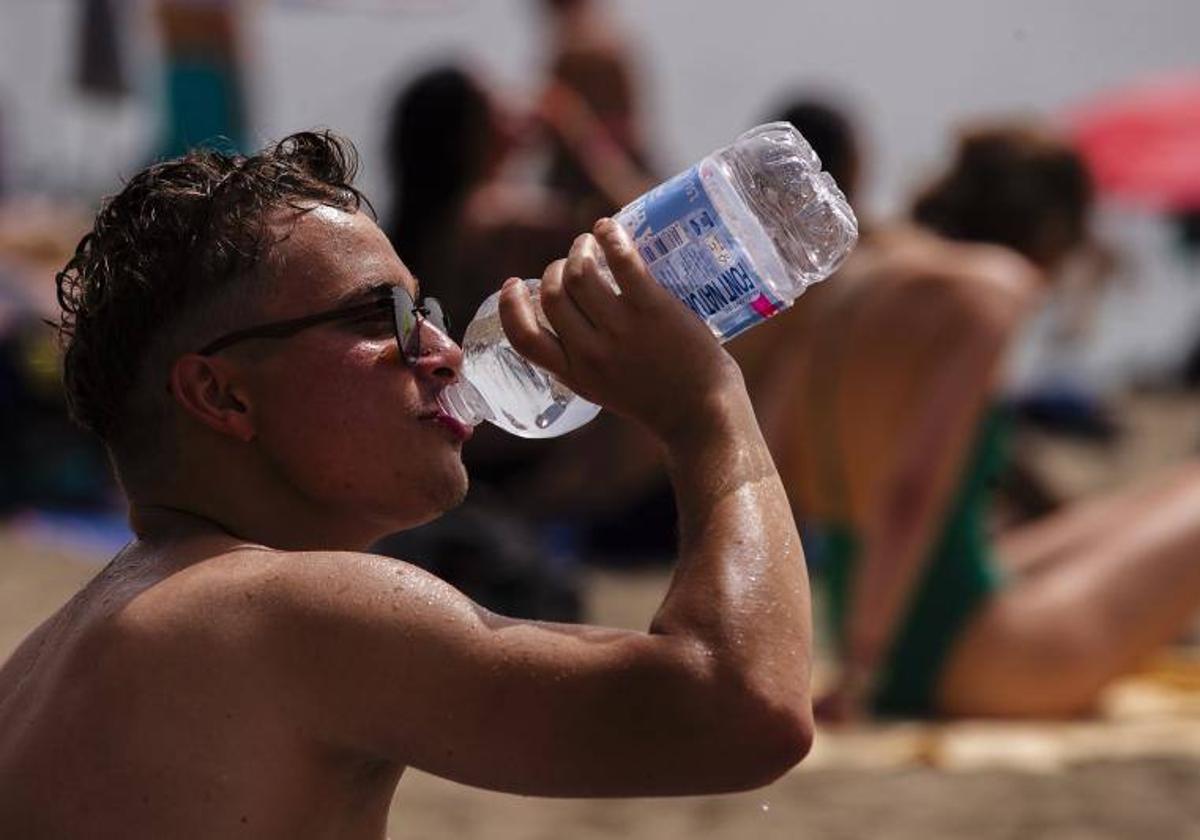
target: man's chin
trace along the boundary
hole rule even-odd
[[[444,488],[444,492],[435,504],[436,509],[429,518],[431,520],[438,517],[447,512],[456,508],[464,502],[467,496],[469,488],[469,481],[464,467],[461,476],[461,480],[453,483],[448,483]]]
[[[396,522],[395,530],[406,530],[424,525],[438,518],[461,505],[466,498],[469,487],[469,482],[464,468],[458,480],[450,480],[428,487],[429,493],[424,499],[423,510],[416,512],[410,509],[405,511],[403,517]]]

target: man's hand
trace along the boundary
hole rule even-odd
[[[706,326],[650,275],[625,231],[612,219],[603,219],[595,224],[594,233],[578,236],[567,258],[549,265],[541,281],[541,304],[553,331],[538,323],[534,304],[524,284],[511,280],[505,285],[500,302],[501,320],[514,348],[554,375],[582,396],[642,423],[664,442],[686,432],[690,424],[704,424],[708,415],[733,393],[742,393],[740,371]],[[601,267],[601,250],[616,283],[615,288]]]

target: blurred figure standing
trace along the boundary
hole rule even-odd
[[[598,0],[539,0],[549,29],[546,80],[530,109],[523,112],[482,82],[480,75],[454,63],[436,67],[419,75],[398,94],[390,113],[385,148],[395,203],[386,229],[401,256],[448,307],[452,325],[465,326],[478,304],[508,276],[537,277],[546,263],[566,253],[575,236],[654,185],[644,166],[647,156],[638,111],[636,74],[623,34],[614,26]],[[534,183],[523,164],[548,152],[545,185]]]
[[[458,338],[481,302],[509,276],[539,277],[544,265],[567,253],[575,236],[595,219],[577,225],[578,208],[567,194],[524,178],[526,156],[537,156],[548,137],[556,137],[559,150],[581,156],[576,166],[582,171],[604,171],[618,158],[620,171],[635,172],[634,164],[606,141],[592,143],[588,131],[603,131],[600,122],[581,99],[560,87],[540,101],[538,110],[524,113],[485,86],[476,73],[451,63],[421,73],[396,96],[387,125],[385,148],[394,204],[384,227],[398,252],[428,293],[438,295],[450,317],[450,329]],[[631,455],[653,447],[625,422],[606,417],[592,428],[552,442],[517,439],[488,425],[479,428],[467,454],[479,489],[493,489],[534,516],[586,519],[600,506],[622,506],[628,488],[640,486],[648,472],[659,473],[658,461]],[[631,479],[597,484],[593,467],[602,451],[605,477],[632,475]],[[620,453],[627,453],[636,467],[631,471],[610,468]],[[601,162],[586,157],[602,147]]]
[[[788,369],[772,393],[774,451],[794,506],[825,549],[841,677],[819,709],[829,719],[865,714],[1020,716],[1068,715],[1086,711],[1102,687],[1181,631],[1200,603],[1200,465],[1188,464],[1148,485],[1074,507],[992,541],[986,523],[992,480],[1004,463],[1007,418],[993,409],[999,368],[1013,336],[1069,255],[1087,245],[1091,187],[1078,157],[1061,142],[1034,126],[996,125],[964,133],[954,163],[914,204],[915,225],[872,229],[834,282],[801,298],[795,317],[802,324],[772,349],[775,370]]]
[[[103,448],[96,439],[72,425],[67,414],[54,335],[43,320],[55,314],[54,286],[47,281],[73,249],[85,230],[86,218],[76,214],[73,207],[26,196],[0,202],[0,521],[16,514],[28,520],[34,515],[60,514],[101,518],[118,506],[117,493]]]
[[[488,89],[476,75],[457,65],[445,65],[421,73],[399,93],[392,107],[385,138],[385,153],[394,205],[385,229],[398,253],[430,293],[440,297],[458,337],[479,304],[509,276],[538,276],[544,265],[566,252],[578,230],[569,220],[566,203],[556,194],[531,182],[511,177],[514,160],[527,151],[535,138],[532,116],[521,114]]]
[[[92,96],[117,98],[126,95],[130,89],[122,54],[120,32],[121,25],[120,8],[111,0],[84,0],[81,8],[79,34],[79,61],[76,71],[76,80],[81,89]]]
[[[159,157],[179,156],[196,145],[218,143],[236,150],[246,147],[247,117],[244,74],[242,0],[157,0],[156,12],[164,43],[166,108]]]
[[[567,197],[577,229],[583,230],[597,217],[618,209],[654,185],[641,115],[639,75],[627,35],[613,22],[601,0],[537,0],[545,13],[549,35],[546,89],[542,93],[542,116],[554,132],[553,152],[546,183]]]

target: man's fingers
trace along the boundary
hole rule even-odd
[[[534,300],[524,282],[514,277],[507,280],[501,290],[498,309],[504,331],[512,345],[518,352],[540,367],[555,374],[562,375],[568,367],[565,351],[557,336],[538,321]]]
[[[649,274],[631,239],[622,226],[610,218],[602,218],[593,227],[594,236],[603,250],[607,263],[622,294],[632,305],[646,305],[665,292]]]
[[[563,270],[562,280],[566,292],[577,307],[593,326],[599,328],[612,324],[620,318],[616,291],[600,268],[601,253],[595,238],[590,234],[583,234],[575,240]]]
[[[580,349],[594,340],[595,328],[572,299],[564,287],[564,276],[571,267],[571,256],[567,260],[556,261],[549,266],[543,276],[540,289],[541,306],[552,329],[558,336],[569,360],[573,349]]]

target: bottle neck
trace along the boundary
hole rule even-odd
[[[443,389],[438,397],[439,406],[453,418],[466,425],[474,427],[484,421],[493,419],[495,415],[480,391],[464,377]]]

